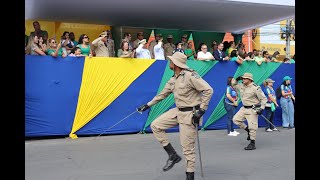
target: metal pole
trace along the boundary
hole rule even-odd
[[[286,57],[290,59],[290,32],[291,34],[290,29],[291,29],[290,24],[290,20],[289,18],[286,22]]]
[[[195,123],[196,127],[196,131],[197,141],[199,153],[200,166],[201,174],[202,179],[204,176],[202,165],[201,152],[200,148],[200,144],[198,132],[198,125],[199,124]]]

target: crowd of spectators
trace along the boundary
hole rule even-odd
[[[161,34],[156,34],[155,39],[148,44],[143,32],[138,32],[136,40],[132,41],[132,35],[129,33],[124,33],[124,36],[120,43],[120,48],[115,51],[114,43],[111,32],[108,30],[104,31],[90,43],[88,35],[84,34],[81,34],[78,41],[75,40],[75,33],[66,31],[62,34],[60,42],[57,42],[55,38],[48,38],[48,31],[42,30],[38,21],[33,21],[34,32],[31,32],[29,36],[25,35],[25,53],[31,55],[40,55],[42,56],[49,55],[54,57],[79,56],[115,57],[128,58],[160,59],[165,60],[169,56],[176,52],[184,53],[188,58],[188,60],[215,61],[235,61],[240,65],[245,61],[255,61],[259,66],[264,62],[291,63],[295,63],[295,55],[290,59],[285,57],[284,60],[280,60],[280,55],[279,51],[275,51],[273,55],[269,55],[268,51],[263,51],[254,49],[252,52],[246,52],[245,45],[240,40],[237,44],[233,41],[226,41],[219,43],[213,41],[210,47],[210,50],[206,43],[200,43],[198,50],[193,50],[192,43],[188,43],[186,34],[182,35],[180,40],[176,43],[174,43],[173,35],[168,35],[165,43]]]

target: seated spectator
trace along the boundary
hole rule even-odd
[[[121,45],[121,49],[118,49],[117,56],[123,58],[134,58],[135,50],[131,51],[129,47],[129,43],[126,41],[122,41]]]
[[[195,57],[194,57],[196,54],[195,50],[192,50],[193,47],[192,42],[188,42],[188,47],[185,51],[185,55],[186,55],[188,60],[195,60]]]
[[[68,54],[70,53],[71,49],[73,49],[75,46],[73,42],[70,38],[69,33],[68,31],[65,31],[62,36],[61,39],[62,48],[65,53]]]
[[[252,52],[247,53],[249,54],[245,53],[244,56],[244,60],[250,61],[254,61],[254,53]]]
[[[254,59],[258,65],[261,65],[263,61],[264,63],[265,61],[266,60],[262,57],[262,53],[259,49],[258,54],[258,56],[255,56]]]
[[[77,47],[78,42],[75,40],[75,36],[73,32],[70,32],[69,35],[70,40],[73,42],[75,48],[76,45]]]
[[[222,51],[224,46],[223,43],[221,43],[218,45],[218,49],[217,49],[212,53],[214,53],[213,55],[215,60],[219,60],[220,61],[225,60],[229,60],[229,57],[225,55],[226,54]]]
[[[47,44],[48,43],[44,42],[43,37],[40,36],[39,38],[38,45],[43,52],[46,52],[47,50]]]
[[[212,54],[214,54],[214,52],[218,47],[218,45],[216,41],[213,41],[211,47],[212,52],[211,50]],[[200,48],[201,48],[201,47],[200,46]]]
[[[26,54],[35,55],[39,55],[44,56],[46,55],[45,52],[42,51],[41,46],[40,48],[38,44],[39,42],[38,36],[30,36],[28,43],[28,45],[25,51]]]
[[[208,53],[207,49],[208,51],[207,46],[208,45],[204,44],[201,46],[201,52],[200,50],[197,54],[197,60],[204,60],[206,61],[215,60],[214,56],[209,52]]]
[[[230,57],[230,61],[235,61],[239,64],[241,65],[243,63],[243,59],[239,56],[237,50],[233,50],[231,53]]]
[[[96,57],[110,57],[109,51],[107,47],[107,34],[108,33],[104,32],[100,34],[98,38],[92,41],[92,51],[93,49],[96,55]]]
[[[284,58],[283,63],[286,63],[291,64],[290,59],[288,58]]]
[[[146,43],[147,43],[146,39],[143,39],[139,41],[138,44],[138,48],[136,50],[136,57],[142,59],[151,59],[151,54],[149,50],[147,48]]]
[[[277,62],[281,63],[283,61],[278,60],[280,53],[279,51],[275,51],[272,56],[271,58],[271,62]]]
[[[269,58],[269,54],[268,51],[263,51],[262,56],[264,58],[264,62],[269,62],[272,60]]]
[[[124,39],[122,39],[122,42],[125,41],[129,43],[129,50],[131,50],[132,51],[134,46],[132,40],[131,42],[132,35],[129,33],[124,33]],[[120,45],[120,50],[122,47],[121,48],[122,44],[120,44]]]
[[[78,45],[75,47],[79,47],[81,49],[81,53],[85,56],[92,56],[92,51],[90,47],[89,38],[86,34],[82,34],[79,38]]]
[[[47,54],[52,56],[55,57],[62,56],[60,57],[65,57],[68,55],[64,53],[61,47],[61,44],[59,43],[57,44],[56,40],[52,38],[53,39],[49,39],[49,46],[47,50]]]
[[[182,42],[178,42],[177,44],[176,42],[176,48],[174,49],[173,54],[176,52],[180,52],[184,54],[184,50],[182,48],[183,43]]]
[[[75,57],[80,57],[85,55],[81,54],[81,49],[78,47],[74,47],[76,48],[73,48],[68,56]]]
[[[229,56],[228,51],[228,50],[230,46],[229,42],[228,41],[224,41],[223,44],[224,45],[222,51],[226,54],[224,55]]]
[[[228,53],[225,54],[227,55],[231,55],[231,53],[233,50],[237,50],[238,43],[236,46],[234,41],[230,41],[229,43],[229,47],[227,51]]]
[[[294,54],[291,60],[290,58],[290,63],[295,63],[295,56]]]
[[[35,31],[30,33],[30,37],[35,37],[36,35],[39,39],[40,36],[43,37],[43,41],[46,42],[47,42],[48,38],[48,32],[44,30],[41,30],[41,29],[40,25],[38,21],[34,21],[33,24],[33,28],[34,26]]]
[[[201,51],[201,47],[206,44],[204,43],[200,43],[196,52],[197,53]]]
[[[245,48],[245,44],[244,44],[240,41],[237,48],[238,52],[238,54],[242,57],[245,52],[246,54]]]

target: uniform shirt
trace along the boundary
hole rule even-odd
[[[283,92],[288,93],[293,92],[291,86],[292,85],[286,86],[285,87],[282,83],[281,87],[281,91],[285,91]],[[282,96],[282,97],[288,99],[292,97],[288,95],[287,95],[286,96]]]
[[[193,107],[200,104],[200,108],[207,110],[209,102],[213,94],[213,90],[211,86],[205,81],[194,71],[190,69],[184,69],[177,75],[172,76],[166,84],[163,90],[149,102],[146,105],[151,106],[164,99],[172,93],[174,94],[174,98],[176,107],[180,108],[187,107]]]
[[[92,42],[93,50],[95,51],[96,55],[96,57],[110,57],[109,51],[106,45],[102,40],[104,37],[100,37],[98,38],[93,41]]]
[[[158,60],[165,60],[164,54],[164,50],[162,46],[162,44],[164,43],[160,42],[158,44],[154,46],[154,58]]]
[[[181,49],[186,50],[188,47],[188,43],[184,42],[182,42],[182,44]]]
[[[153,59],[158,59],[154,57],[156,56],[155,55],[154,48],[157,44],[156,40],[152,40],[154,41],[151,41],[148,47],[149,52],[150,52],[152,60]]]
[[[107,42],[107,47],[109,55],[109,57],[115,57],[114,42],[114,40],[110,39],[108,39]]]
[[[140,44],[136,50],[136,58],[149,59],[151,59],[151,55],[148,49],[141,48],[143,47],[143,44]]]
[[[167,58],[167,56],[172,56],[173,55],[173,51],[174,51],[176,47],[173,43],[169,43],[169,42],[165,44],[164,45],[165,58]]]
[[[241,83],[237,84],[234,86],[235,90],[239,91],[240,92],[240,96],[244,106],[250,106],[258,104],[260,104],[262,109],[264,109],[267,101],[267,99],[265,95],[261,89],[261,87],[252,82],[248,85],[245,85]]]
[[[231,102],[227,96],[227,94],[231,94],[230,95],[232,98],[233,99],[236,101],[238,100],[238,96],[236,90],[231,86],[227,86],[227,88],[225,96],[225,102],[229,104],[232,104],[233,106],[233,102]]]
[[[138,39],[137,39],[133,42],[133,46],[134,50],[136,48],[138,48],[139,44],[138,44],[140,40]]]

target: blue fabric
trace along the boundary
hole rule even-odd
[[[235,111],[236,107],[232,105],[228,104],[225,102],[224,101],[224,106],[227,112],[226,116],[227,116],[227,131],[228,135],[229,133],[234,131],[234,129],[233,124],[234,126],[233,119],[232,121],[234,114],[235,116]]]
[[[266,114],[266,118],[273,124],[275,123],[273,123],[274,115],[274,111],[273,113],[270,107],[266,107],[265,110]],[[274,129],[274,125],[273,127],[267,120],[265,120],[266,126],[265,130],[266,129],[271,128],[269,129]]]
[[[82,79],[82,75],[84,63],[84,57],[76,58],[71,57],[63,58],[60,57],[56,58],[49,56],[25,56],[25,137],[60,135],[68,135],[71,130],[76,110],[79,92]]]
[[[237,93],[231,86],[227,86],[227,88],[226,93],[230,94],[230,95],[233,99],[237,100]],[[225,102],[232,103],[230,104],[234,103],[230,101],[226,95],[228,94],[225,94]]]
[[[277,99],[276,98],[276,97],[274,89],[269,87],[266,87],[264,92],[268,100],[267,102],[270,103],[273,101],[269,98],[269,94],[272,94],[273,98]]]
[[[280,102],[282,110],[282,126],[285,127],[294,127],[294,106],[292,101],[291,98],[288,99],[281,97]]]
[[[292,90],[291,85],[287,86],[283,85],[281,85],[281,91],[284,91],[286,93],[292,92]],[[291,97],[289,95],[285,95],[287,96],[282,97],[287,99]]]

